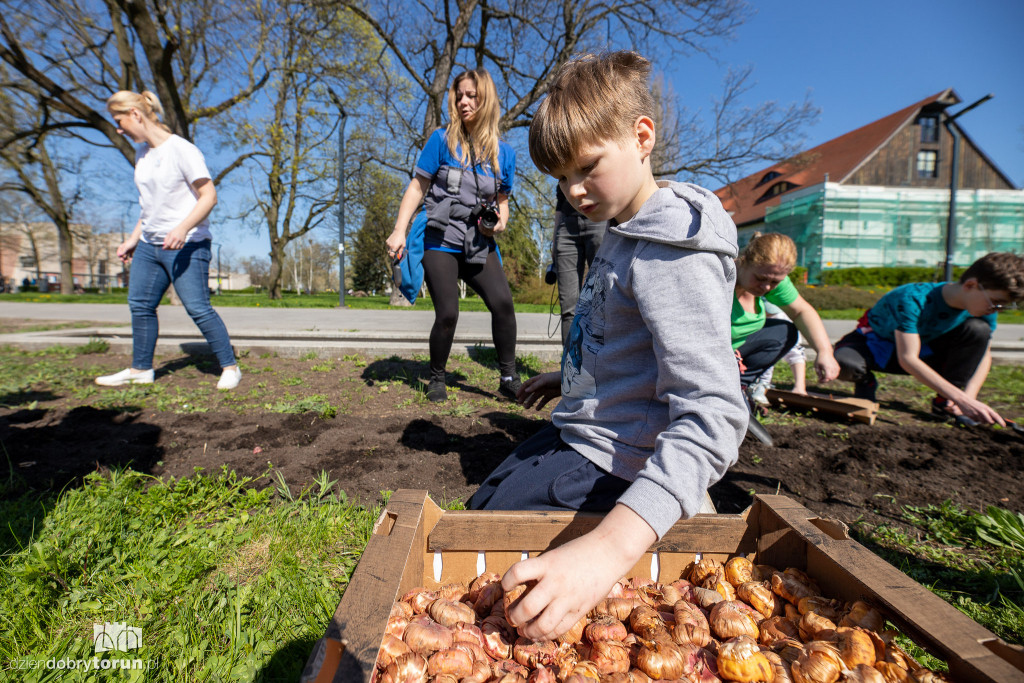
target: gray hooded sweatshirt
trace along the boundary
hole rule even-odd
[[[737,230],[714,193],[692,184],[663,182],[630,221],[610,226],[582,289],[562,363],[562,399],[551,416],[564,441],[600,468],[633,483],[619,499],[648,522],[660,538],[680,517],[689,518],[699,511],[708,487],[718,481],[736,460],[749,415],[741,393],[738,366],[731,346],[730,315],[736,276]]]

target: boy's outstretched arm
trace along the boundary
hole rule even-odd
[[[502,586],[506,591],[530,581],[537,581],[506,615],[510,623],[518,625],[520,634],[534,640],[551,640],[566,632],[607,595],[616,581],[628,573],[657,539],[655,530],[629,507],[618,503],[593,531],[533,558],[522,561],[512,566],[502,579]]]
[[[985,424],[998,424],[1005,427],[1005,421],[996,411],[946,380],[936,371],[919,358],[921,344],[919,335],[896,330],[895,335],[896,351],[900,367],[919,381],[940,394],[954,401],[966,417]]]

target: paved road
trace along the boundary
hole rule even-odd
[[[289,308],[256,308],[222,307],[217,310],[224,320],[236,348],[258,353],[274,351],[283,356],[299,356],[308,352],[386,354],[427,353],[427,338],[433,319],[432,311]],[[27,348],[41,348],[55,344],[71,345],[84,343],[94,337],[104,338],[115,350],[131,352],[130,314],[127,306],[120,304],[45,304],[0,302],[0,318],[90,323],[86,326],[52,331],[0,335],[0,344],[11,344]],[[543,359],[557,358],[561,353],[557,318],[547,314],[519,313],[517,354],[531,353]],[[205,342],[183,308],[178,306],[163,306],[159,309],[160,331],[159,353],[195,352],[205,350]],[[479,345],[491,346],[490,317],[487,312],[462,312],[457,329],[455,351]],[[1024,364],[1024,325],[999,325],[994,336],[993,353],[997,360]],[[825,326],[833,342],[854,327],[854,321],[825,320]]]

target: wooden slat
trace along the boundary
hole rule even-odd
[[[585,534],[595,528],[603,516],[579,513],[546,512],[450,511],[436,524],[429,536],[427,550],[431,552],[487,550],[509,552],[543,552]],[[659,541],[651,548],[659,552],[708,552],[735,553],[740,547],[751,553],[757,544],[742,515],[698,515],[692,519],[679,522]]]
[[[820,583],[823,593],[847,600],[866,598],[883,609],[891,620],[917,644],[948,663],[955,680],[983,683],[1005,683],[1024,680],[1024,671],[999,655],[1000,648],[985,647],[986,641],[996,641],[993,634],[855,541],[834,538],[812,522],[815,514],[785,497],[763,495],[760,499],[765,505],[759,510],[761,523],[770,528],[790,527],[791,532],[774,536],[779,547],[766,549],[769,556],[789,551],[803,538],[805,570]]]
[[[420,557],[421,553],[413,551],[416,537],[423,538],[423,518],[430,507],[437,508],[424,491],[401,490],[393,495],[361,557],[360,561],[326,630],[325,638],[340,640],[345,646],[333,678],[335,682],[368,681],[372,672],[391,608],[398,595],[399,588],[409,558]],[[314,680],[319,672],[313,670],[315,650],[303,673],[303,680]]]
[[[824,412],[841,416],[857,421],[873,425],[877,416],[879,404],[870,400],[810,393],[805,395],[770,388],[766,393],[767,398],[774,403],[819,412]]]

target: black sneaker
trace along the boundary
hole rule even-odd
[[[428,385],[425,394],[428,401],[438,403],[447,401],[447,394],[445,382],[442,380],[431,380]]]
[[[856,382],[854,386],[854,398],[868,399],[874,403],[876,400],[876,393],[878,385],[878,381],[873,374],[868,372],[862,380]]]
[[[502,379],[499,384],[498,391],[500,394],[513,401],[518,401],[517,396],[518,392],[522,386],[522,384],[519,378],[514,376],[509,379]]]

